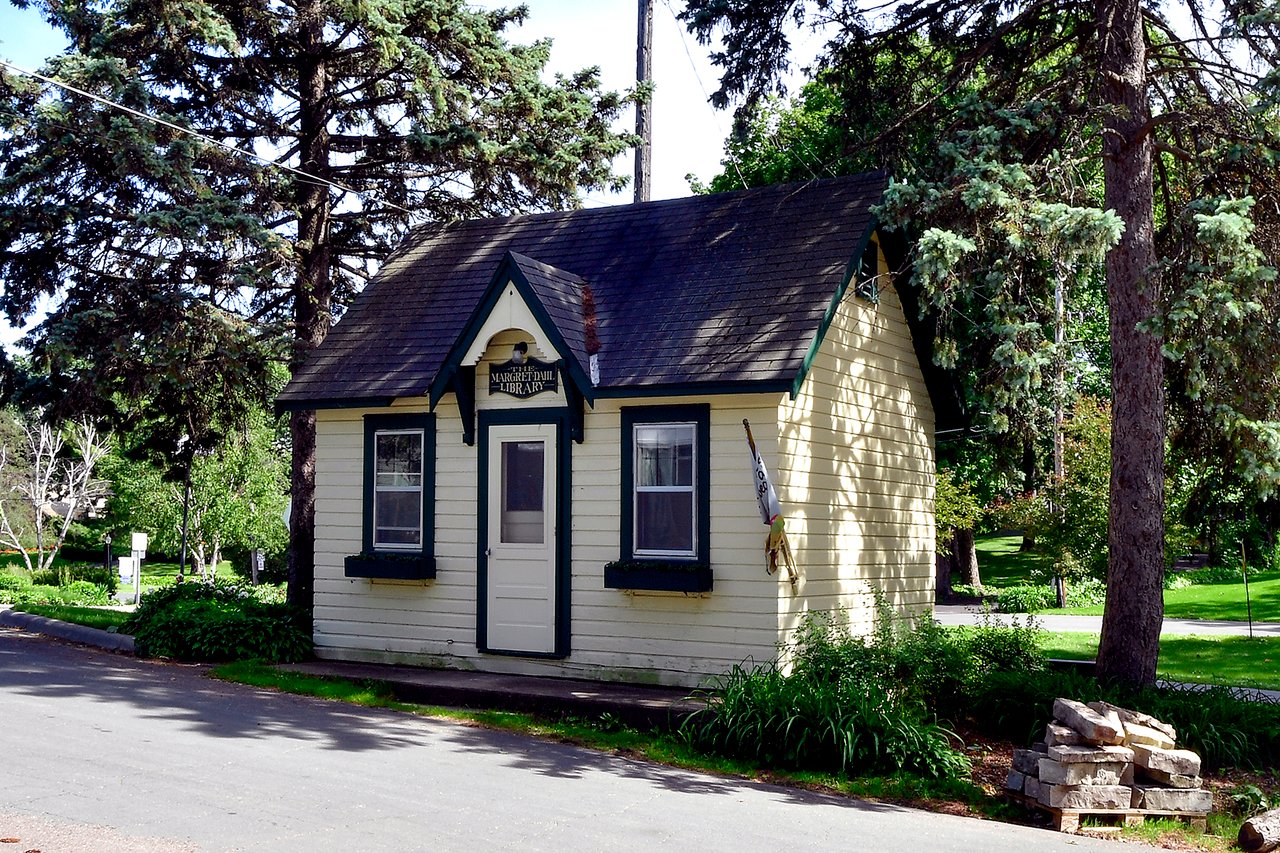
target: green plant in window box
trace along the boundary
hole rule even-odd
[[[706,592],[712,589],[713,579],[710,564],[682,561],[642,560],[620,560],[607,563],[604,568],[604,584],[606,588],[690,592]]]
[[[363,553],[355,555],[347,556],[344,561],[344,573],[346,577],[353,577],[412,580],[417,579],[434,579],[436,575],[434,560],[431,556],[419,553],[408,554]]]

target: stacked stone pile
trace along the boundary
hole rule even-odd
[[[1176,748],[1175,728],[1150,716],[1101,702],[1083,703],[1059,697],[1053,707],[1054,720],[1046,727],[1044,740],[1029,750],[1016,750],[1005,786],[1052,808],[1083,811],[1128,810],[1134,809],[1202,814],[1211,810],[1212,793],[1201,788],[1200,757],[1193,751]]]

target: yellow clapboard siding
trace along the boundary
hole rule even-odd
[[[933,485],[932,410],[896,294],[885,288],[878,306],[848,297],[833,322],[797,400],[784,399],[779,407],[779,433],[775,447],[779,496],[789,517],[789,538],[804,575],[795,595],[780,597],[779,629],[789,633],[807,610],[847,609],[855,626],[871,625],[876,590],[896,608],[915,603],[921,592],[932,595],[933,571],[932,503]],[[881,274],[888,271],[881,258]]]

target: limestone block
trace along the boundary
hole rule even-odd
[[[1041,794],[1042,786],[1038,780],[1034,777],[1029,776],[1025,778],[1023,791],[1026,796],[1033,799],[1039,799]]]
[[[1174,740],[1159,730],[1137,723],[1123,722],[1124,736],[1124,745],[1138,744],[1155,746],[1164,749],[1172,749],[1176,746]]]
[[[1143,769],[1142,776],[1147,779],[1167,787],[1183,789],[1198,788],[1202,786],[1201,777],[1167,772],[1156,769]]]
[[[1134,760],[1134,750],[1128,747],[1109,745],[1100,746],[1088,745],[1066,745],[1049,747],[1048,757],[1065,764],[1076,763],[1119,763],[1130,762]]]
[[[1025,784],[1026,775],[1015,770],[1011,769],[1008,774],[1005,784],[1005,789],[1013,791],[1022,792]]]
[[[1132,791],[1129,787],[1117,785],[1055,785],[1041,784],[1040,802],[1051,807],[1069,809],[1127,809],[1131,807]]]
[[[1026,775],[1037,776],[1037,769],[1039,760],[1044,756],[1040,753],[1031,750],[1021,749],[1015,749],[1013,753],[1012,765],[1013,769]]]
[[[1050,758],[1044,758],[1039,761],[1038,776],[1042,783],[1061,785],[1120,785],[1123,769],[1128,766],[1125,762],[1099,763],[1082,762],[1065,764]]]
[[[1119,718],[1115,716],[1105,716],[1084,704],[1067,698],[1057,698],[1053,705],[1053,717],[1082,735],[1086,741],[1096,744],[1120,744],[1123,740],[1123,729]]]
[[[1047,744],[1042,741],[1033,743],[1032,750],[1043,754],[1047,754],[1048,748]]]
[[[1130,762],[1124,764],[1120,779],[1120,784],[1124,785],[1133,786],[1135,779],[1135,765]]]
[[[1186,812],[1207,812],[1211,810],[1213,802],[1212,792],[1204,789],[1176,789],[1157,787],[1140,786],[1134,789],[1142,792],[1141,808],[1153,810],[1181,811]]]
[[[1114,713],[1123,722],[1129,722],[1155,729],[1161,732],[1176,743],[1176,730],[1173,726],[1147,714],[1134,711],[1102,701],[1088,703],[1089,707],[1102,714]]]
[[[1085,743],[1084,737],[1074,729],[1054,721],[1046,726],[1045,737],[1046,746],[1063,745],[1076,745]]]
[[[1141,744],[1133,744],[1131,748],[1134,755],[1133,761],[1139,768],[1192,777],[1199,775],[1201,761],[1199,755],[1189,750],[1167,749]]]

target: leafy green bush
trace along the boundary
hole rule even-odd
[[[1018,585],[1000,589],[997,598],[997,609],[1005,613],[1033,613],[1056,606],[1056,597],[1052,587],[1041,585]]]
[[[212,584],[190,581],[158,589],[145,595],[122,630],[134,636],[137,653],[145,657],[167,657],[185,660],[214,662],[255,658],[281,662],[302,660],[311,653],[311,638],[304,629],[302,615],[282,603],[270,603],[259,600],[250,587],[222,581]]]
[[[118,576],[115,569],[109,569],[100,563],[72,563],[64,565],[61,569],[48,569],[34,572],[32,578],[33,583],[55,586],[59,585],[59,571],[65,573],[72,582],[87,581],[101,588],[109,595],[118,588]]]
[[[967,773],[968,760],[951,746],[954,736],[938,720],[966,713],[970,693],[994,671],[1036,671],[1044,666],[1034,625],[1003,627],[989,622],[963,629],[945,629],[927,620],[912,628],[883,615],[871,638],[853,637],[843,622],[825,615],[809,614],[784,653],[792,662],[789,676],[773,665],[753,669],[737,666],[709,691],[709,707],[686,722],[683,732],[693,745],[724,755],[795,768],[845,772],[907,771],[930,778],[953,779]]]
[[[29,588],[32,584],[29,578],[23,575],[0,574],[0,600],[9,601],[11,599],[9,594],[20,592]]]
[[[1004,588],[1000,590],[997,597],[997,607],[1002,613],[1032,613],[1056,607],[1057,603],[1056,595],[1052,587],[1047,585],[1021,585]],[[1087,607],[1105,603],[1106,587],[1103,581],[1090,577],[1084,577],[1066,582],[1066,607]]]
[[[1066,585],[1066,607],[1085,607],[1105,604],[1106,594],[1106,584],[1101,580],[1091,577],[1077,580]]]
[[[48,604],[53,605],[100,606],[109,603],[109,596],[102,588],[88,581],[76,581],[61,587],[49,584],[35,584],[23,577],[8,575],[0,575],[0,599],[16,605]]]
[[[1204,568],[1179,573],[1193,585],[1229,583],[1242,583],[1243,579],[1239,566],[1209,566]],[[1259,567],[1248,567],[1248,573],[1252,575],[1259,571]]]

